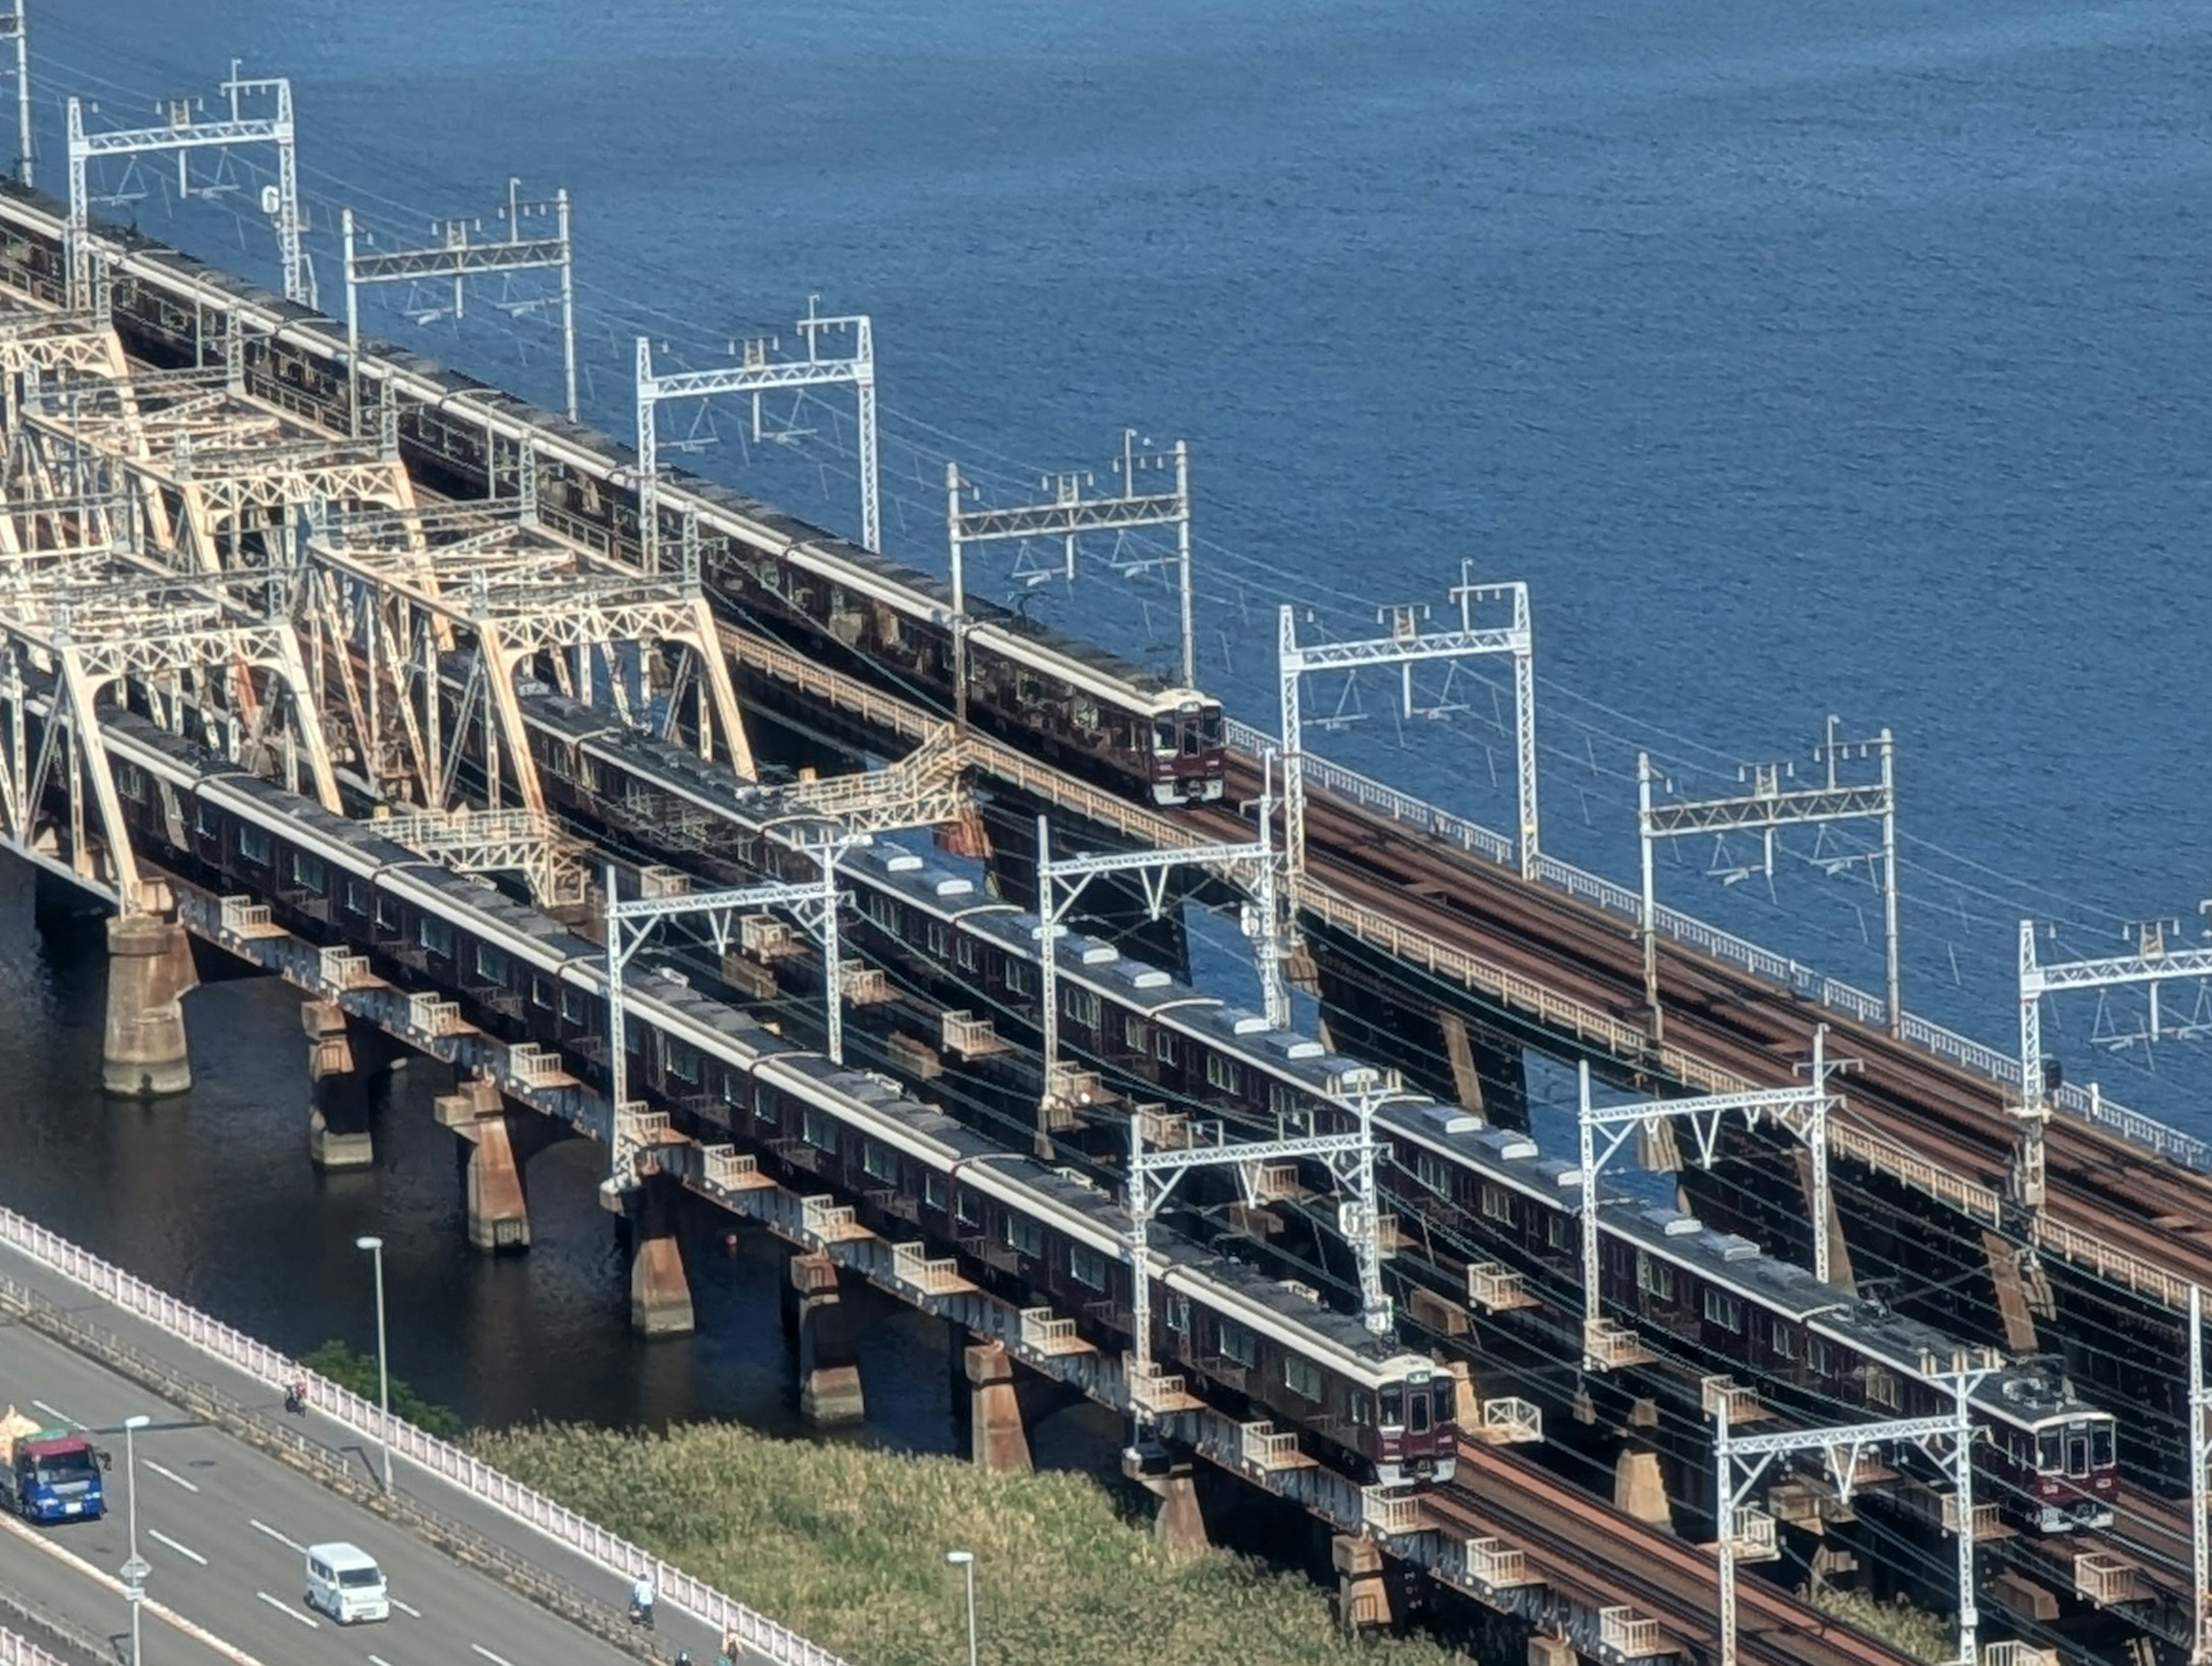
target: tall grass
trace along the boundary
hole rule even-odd
[[[1863,1591],[1821,1587],[1811,1590],[1808,1599],[1820,1609],[1926,1663],[1947,1663],[1955,1658],[1955,1633],[1953,1620],[1915,1605],[1900,1596],[1886,1602]]]
[[[1302,1577],[1281,1575],[1224,1551],[1173,1566],[1160,1554],[1148,1524],[1128,1519],[1107,1487],[1069,1474],[994,1476],[950,1458],[775,1440],[731,1425],[696,1425],[661,1435],[548,1426],[479,1433],[473,1449],[490,1462],[863,1666],[957,1666],[966,1659],[963,1590],[942,1553],[955,1547],[975,1552],[980,1660],[986,1666],[1466,1666],[1466,1658],[1425,1639],[1346,1640],[1334,1633],[1328,1595]]]

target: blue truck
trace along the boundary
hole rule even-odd
[[[106,1513],[101,1454],[85,1436],[64,1428],[43,1428],[10,1409],[0,1424],[0,1508],[35,1523],[97,1520]]]

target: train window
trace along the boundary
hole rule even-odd
[[[1293,1393],[1310,1402],[1320,1402],[1323,1395],[1323,1380],[1320,1370],[1310,1361],[1293,1356],[1285,1356],[1284,1362],[1284,1384]]]
[[[1449,1189],[1449,1167],[1442,1158],[1435,1153],[1424,1150],[1414,1153],[1413,1175],[1419,1183],[1441,1195]]]
[[[2094,1468],[2101,1469],[2112,1468],[2116,1461],[2116,1428],[2113,1424],[2106,1422],[2094,1425],[2092,1429],[2093,1446],[2092,1463]]]
[[[1552,1250],[1565,1250],[1573,1247],[1574,1228],[1570,1218],[1563,1213],[1554,1212],[1547,1219],[1547,1243]]]
[[[1742,1327],[1742,1304],[1740,1299],[1709,1286],[1704,1292],[1703,1310],[1705,1319],[1732,1332],[1741,1333]]]
[[[270,863],[271,855],[271,842],[267,830],[252,824],[241,823],[239,830],[238,849],[242,859],[265,866]]]
[[[1021,1256],[1033,1259],[1041,1256],[1042,1249],[1042,1233],[1038,1223],[1026,1217],[1009,1213],[1002,1219],[1002,1235],[1004,1242]]]
[[[1191,1329],[1191,1305],[1188,1295],[1180,1292],[1171,1292],[1167,1294],[1164,1319],[1168,1330],[1181,1335],[1188,1335]]]
[[[1416,1390],[1407,1395],[1407,1429],[1409,1433],[1417,1434],[1425,1432],[1430,1427],[1430,1395],[1426,1391]]]
[[[1175,1056],[1174,1037],[1164,1028],[1156,1032],[1154,1038],[1154,1055],[1160,1062],[1172,1064]]]
[[[961,1225],[974,1228],[982,1224],[980,1207],[972,1195],[962,1191],[956,1199],[956,1219]]]
[[[359,881],[349,879],[344,883],[343,896],[344,910],[350,915],[362,915],[368,913],[368,893]]]
[[[302,888],[319,893],[324,890],[325,873],[325,864],[320,859],[304,852],[294,851],[290,858],[294,881]]]
[[[1796,1356],[1796,1338],[1793,1327],[1785,1320],[1777,1318],[1772,1322],[1771,1332],[1771,1347],[1774,1355],[1780,1359],[1794,1359]]]
[[[1348,1421],[1354,1426],[1369,1426],[1372,1421],[1371,1402],[1364,1391],[1353,1391],[1347,1401]]]
[[[559,995],[559,1015],[563,1023],[581,1024],[585,1015],[585,1001],[581,992],[564,987]]]
[[[504,988],[507,982],[509,972],[508,957],[504,951],[481,942],[475,945],[474,961],[477,976],[489,983]]]
[[[1893,1410],[1900,1404],[1899,1386],[1894,1375],[1884,1367],[1870,1365],[1866,1367],[1864,1381],[1864,1398],[1869,1404]]]
[[[1172,756],[1176,749],[1176,726],[1172,720],[1156,721],[1154,727],[1153,751],[1157,756]]]
[[[1223,1091],[1234,1094],[1239,1091],[1239,1068],[1234,1062],[1210,1050],[1206,1058],[1206,1076],[1210,1085]]]
[[[429,952],[441,958],[450,958],[453,945],[453,931],[449,923],[433,915],[424,915],[418,919],[417,940],[420,946]]]
[[[1219,1324],[1219,1349],[1223,1357],[1237,1364],[1249,1368],[1255,1364],[1257,1357],[1256,1340],[1251,1331],[1232,1321],[1223,1319]]]
[[[533,976],[531,982],[531,998],[533,1007],[544,1010],[550,1010],[554,1004],[553,988],[548,980],[541,976]]]
[[[865,1142],[862,1160],[863,1171],[871,1177],[889,1183],[895,1183],[899,1176],[896,1152],[879,1142],[872,1140]]]
[[[1131,1050],[1140,1054],[1146,1050],[1146,1022],[1142,1017],[1133,1013],[1124,1014],[1123,1024],[1124,1045]]]
[[[945,1177],[931,1171],[924,1176],[923,1197],[924,1206],[941,1213],[946,1207],[946,1188]]]
[[[2057,1474],[2062,1465],[2062,1437],[2057,1430],[2043,1430],[2039,1434],[2036,1465],[2039,1470],[2050,1474]]]
[[[374,925],[380,931],[396,932],[399,927],[402,917],[397,900],[380,892],[374,901]]]
[[[1072,987],[1067,992],[1066,1015],[1078,1025],[1094,1030],[1098,1026],[1101,1010],[1100,999],[1093,991]]]
[[[672,1079],[695,1085],[699,1080],[700,1056],[696,1049],[686,1043],[672,1038],[665,1038],[663,1059],[665,1074]]]
[[[1807,1358],[1809,1366],[1815,1374],[1824,1377],[1832,1374],[1832,1353],[1829,1343],[1824,1339],[1814,1337],[1808,1340]]]
[[[1019,995],[1025,995],[1030,993],[1033,982],[1033,970],[1027,963],[1010,956],[1004,962],[1003,973],[1005,986],[1011,993]]]
[[[1403,1393],[1401,1389],[1393,1388],[1382,1390],[1379,1396],[1379,1422],[1382,1426],[1390,1428],[1402,1427],[1404,1421]]]
[[[764,1091],[757,1095],[753,1112],[756,1122],[764,1126],[774,1127],[780,1123],[780,1105],[773,1092]]]
[[[1512,1197],[1504,1188],[1486,1181],[1481,1187],[1480,1207],[1483,1217],[1495,1222],[1510,1225],[1513,1219]]]
[[[145,795],[145,776],[137,767],[127,763],[119,763],[115,767],[114,777],[118,792],[122,797],[136,801],[143,801]]]
[[[943,921],[932,921],[927,923],[926,933],[927,950],[931,956],[941,961],[948,956],[950,943],[948,928]]]
[[[960,969],[971,971],[977,968],[977,947],[972,938],[963,934],[957,939],[955,947],[956,963]]]
[[[804,1111],[802,1121],[802,1138],[806,1144],[826,1152],[834,1152],[836,1148],[836,1127],[831,1118],[822,1110],[810,1107]]]
[[[1674,1269],[1669,1265],[1653,1257],[1647,1252],[1639,1249],[1637,1253],[1637,1283],[1640,1290],[1661,1301],[1670,1303],[1675,1299]]]
[[[194,817],[194,830],[198,837],[211,838],[216,836],[220,825],[219,818],[204,801],[195,800]]]
[[[1103,1257],[1093,1250],[1081,1245],[1071,1245],[1069,1251],[1069,1273],[1075,1281],[1091,1289],[1103,1291],[1107,1287],[1107,1264]]]

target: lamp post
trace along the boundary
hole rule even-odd
[[[136,1499],[135,1432],[150,1424],[149,1415],[139,1414],[127,1418],[123,1424],[126,1444],[126,1490],[130,1556],[121,1571],[131,1619],[131,1666],[141,1666],[141,1610],[146,1578],[152,1570],[140,1555],[137,1542]]]
[[[356,1247],[371,1254],[374,1265],[380,1392],[382,1480],[386,1493],[392,1491],[390,1389],[386,1336],[386,1307],[381,1256],[383,1240],[378,1236],[364,1235],[356,1238]]]
[[[963,1570],[965,1580],[966,1618],[969,1666],[977,1666],[977,1647],[974,1566],[975,1559],[973,1553],[963,1549],[946,1552],[945,1561]]]

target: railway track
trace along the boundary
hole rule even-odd
[[[1858,1059],[1841,1118],[1915,1151],[1998,1198],[2008,1188],[2018,1125],[1998,1085],[1662,938],[1657,955],[1668,1042],[1735,1077],[1769,1085],[1808,1057],[1814,1029],[1828,1025],[1830,1056]],[[1632,929],[1589,903],[1526,882],[1322,792],[1309,797],[1309,874],[1319,884],[1454,947],[1541,982],[1626,1025],[1646,1028],[1640,944]],[[2047,1127],[2047,1212],[2060,1222],[2168,1273],[2180,1282],[2212,1282],[2212,1183],[2094,1126],[2055,1117]],[[1231,795],[1257,793],[1257,767],[1238,759],[1230,769]],[[1192,819],[1213,823],[1207,836],[1234,836],[1235,812],[1206,810]]]

